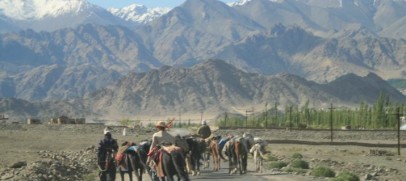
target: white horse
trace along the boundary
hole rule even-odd
[[[256,139],[255,141],[256,143],[251,147],[250,152],[254,157],[255,171],[258,172],[263,172],[263,165],[264,159],[266,159],[265,155],[266,153],[266,148],[265,150],[266,144],[266,142],[261,140],[262,139]]]

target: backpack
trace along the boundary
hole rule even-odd
[[[211,131],[209,126],[205,125],[201,126],[198,130],[198,135],[199,135],[204,139],[208,138],[211,134]]]

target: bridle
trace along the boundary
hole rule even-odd
[[[111,159],[112,161],[113,155],[113,151],[109,149],[108,149],[106,153],[105,164],[104,163],[105,168],[104,166],[105,169],[102,169],[98,163],[98,165],[99,171],[104,172],[106,172],[109,168],[110,164],[109,166]]]

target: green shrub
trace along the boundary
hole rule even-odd
[[[287,166],[287,163],[282,161],[274,161],[276,162],[271,162],[270,164],[270,168],[276,168],[280,169]]]
[[[299,153],[294,153],[292,156],[293,159],[302,159],[303,157],[303,155]]]
[[[335,176],[335,172],[329,168],[320,166],[321,167],[317,167],[312,170],[311,175],[318,177],[333,177]]]
[[[277,161],[279,160],[275,157],[271,155],[268,155],[267,160],[270,161]]]
[[[293,172],[301,174],[303,174],[307,173],[307,170],[305,169],[295,168],[289,167],[285,167],[284,166],[283,171],[292,173]]]
[[[291,162],[291,167],[295,168],[308,169],[309,167],[309,166],[308,162],[305,161],[300,159],[296,159]]]
[[[358,176],[352,173],[346,172],[342,172],[338,174],[338,176],[332,181],[358,181],[360,180]]]

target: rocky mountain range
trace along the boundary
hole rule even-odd
[[[12,117],[51,117],[57,115],[67,115],[73,117],[87,117],[111,119],[134,118],[159,118],[176,115],[180,112],[184,115],[198,115],[202,112],[209,117],[226,112],[233,113],[242,113],[248,109],[262,110],[265,103],[278,103],[281,109],[289,105],[302,105],[309,101],[311,107],[326,108],[331,102],[336,106],[356,107],[362,102],[373,104],[382,92],[395,102],[406,102],[406,96],[401,93],[375,74],[371,73],[364,77],[353,74],[348,74],[328,83],[322,84],[307,80],[295,75],[283,73],[271,76],[245,72],[221,60],[209,60],[189,68],[185,68],[165,66],[161,68],[144,73],[131,73],[119,81],[95,92],[87,95],[83,98],[70,101],[62,101],[30,102],[13,98],[0,98],[0,111]]]
[[[154,107],[163,113],[176,110],[192,111],[201,110],[229,110],[228,106],[238,105],[242,107],[262,104],[266,101],[275,100],[287,104],[316,98],[311,94],[320,95],[313,105],[318,105],[329,100],[349,105],[358,101],[358,97],[371,102],[378,91],[367,89],[375,93],[354,93],[355,97],[346,99],[330,91],[337,90],[323,87],[347,76],[354,80],[363,79],[404,79],[406,75],[406,53],[405,0],[249,0],[231,4],[226,4],[217,0],[186,0],[183,4],[168,11],[153,11],[142,6],[135,5],[121,9],[111,9],[107,10],[82,0],[77,1],[33,0],[29,1],[13,0],[0,1],[0,59],[0,96],[6,100],[47,101],[78,100],[84,97],[93,100],[83,102],[83,107],[89,107],[89,112],[108,113],[108,115],[142,113],[151,113]],[[200,83],[214,75],[208,73],[223,75],[217,71],[215,66],[231,68],[220,70],[234,72],[239,79],[225,78],[230,82],[243,80],[254,83],[242,86],[230,85],[220,81],[219,86],[224,88],[217,90],[217,86],[209,85],[199,88]],[[277,79],[287,78],[307,84],[318,85],[311,88],[297,88],[301,91],[312,90],[313,94],[296,92],[290,96],[291,88],[278,88],[270,92],[264,86],[271,82],[283,86]],[[173,81],[170,76],[179,77],[177,71],[181,71],[188,77],[198,77],[193,70],[209,77],[197,79],[160,89],[161,83],[153,75]],[[222,59],[233,66],[226,66],[222,63],[201,63],[209,59]],[[130,78],[136,83],[140,87],[123,86]],[[244,86],[260,88],[257,90],[247,90]],[[218,82],[218,77],[211,77],[211,82]],[[187,90],[180,89],[191,85],[196,86]],[[197,67],[212,67],[203,71]],[[182,98],[184,94],[191,97]],[[288,98],[280,98],[286,94]]]

